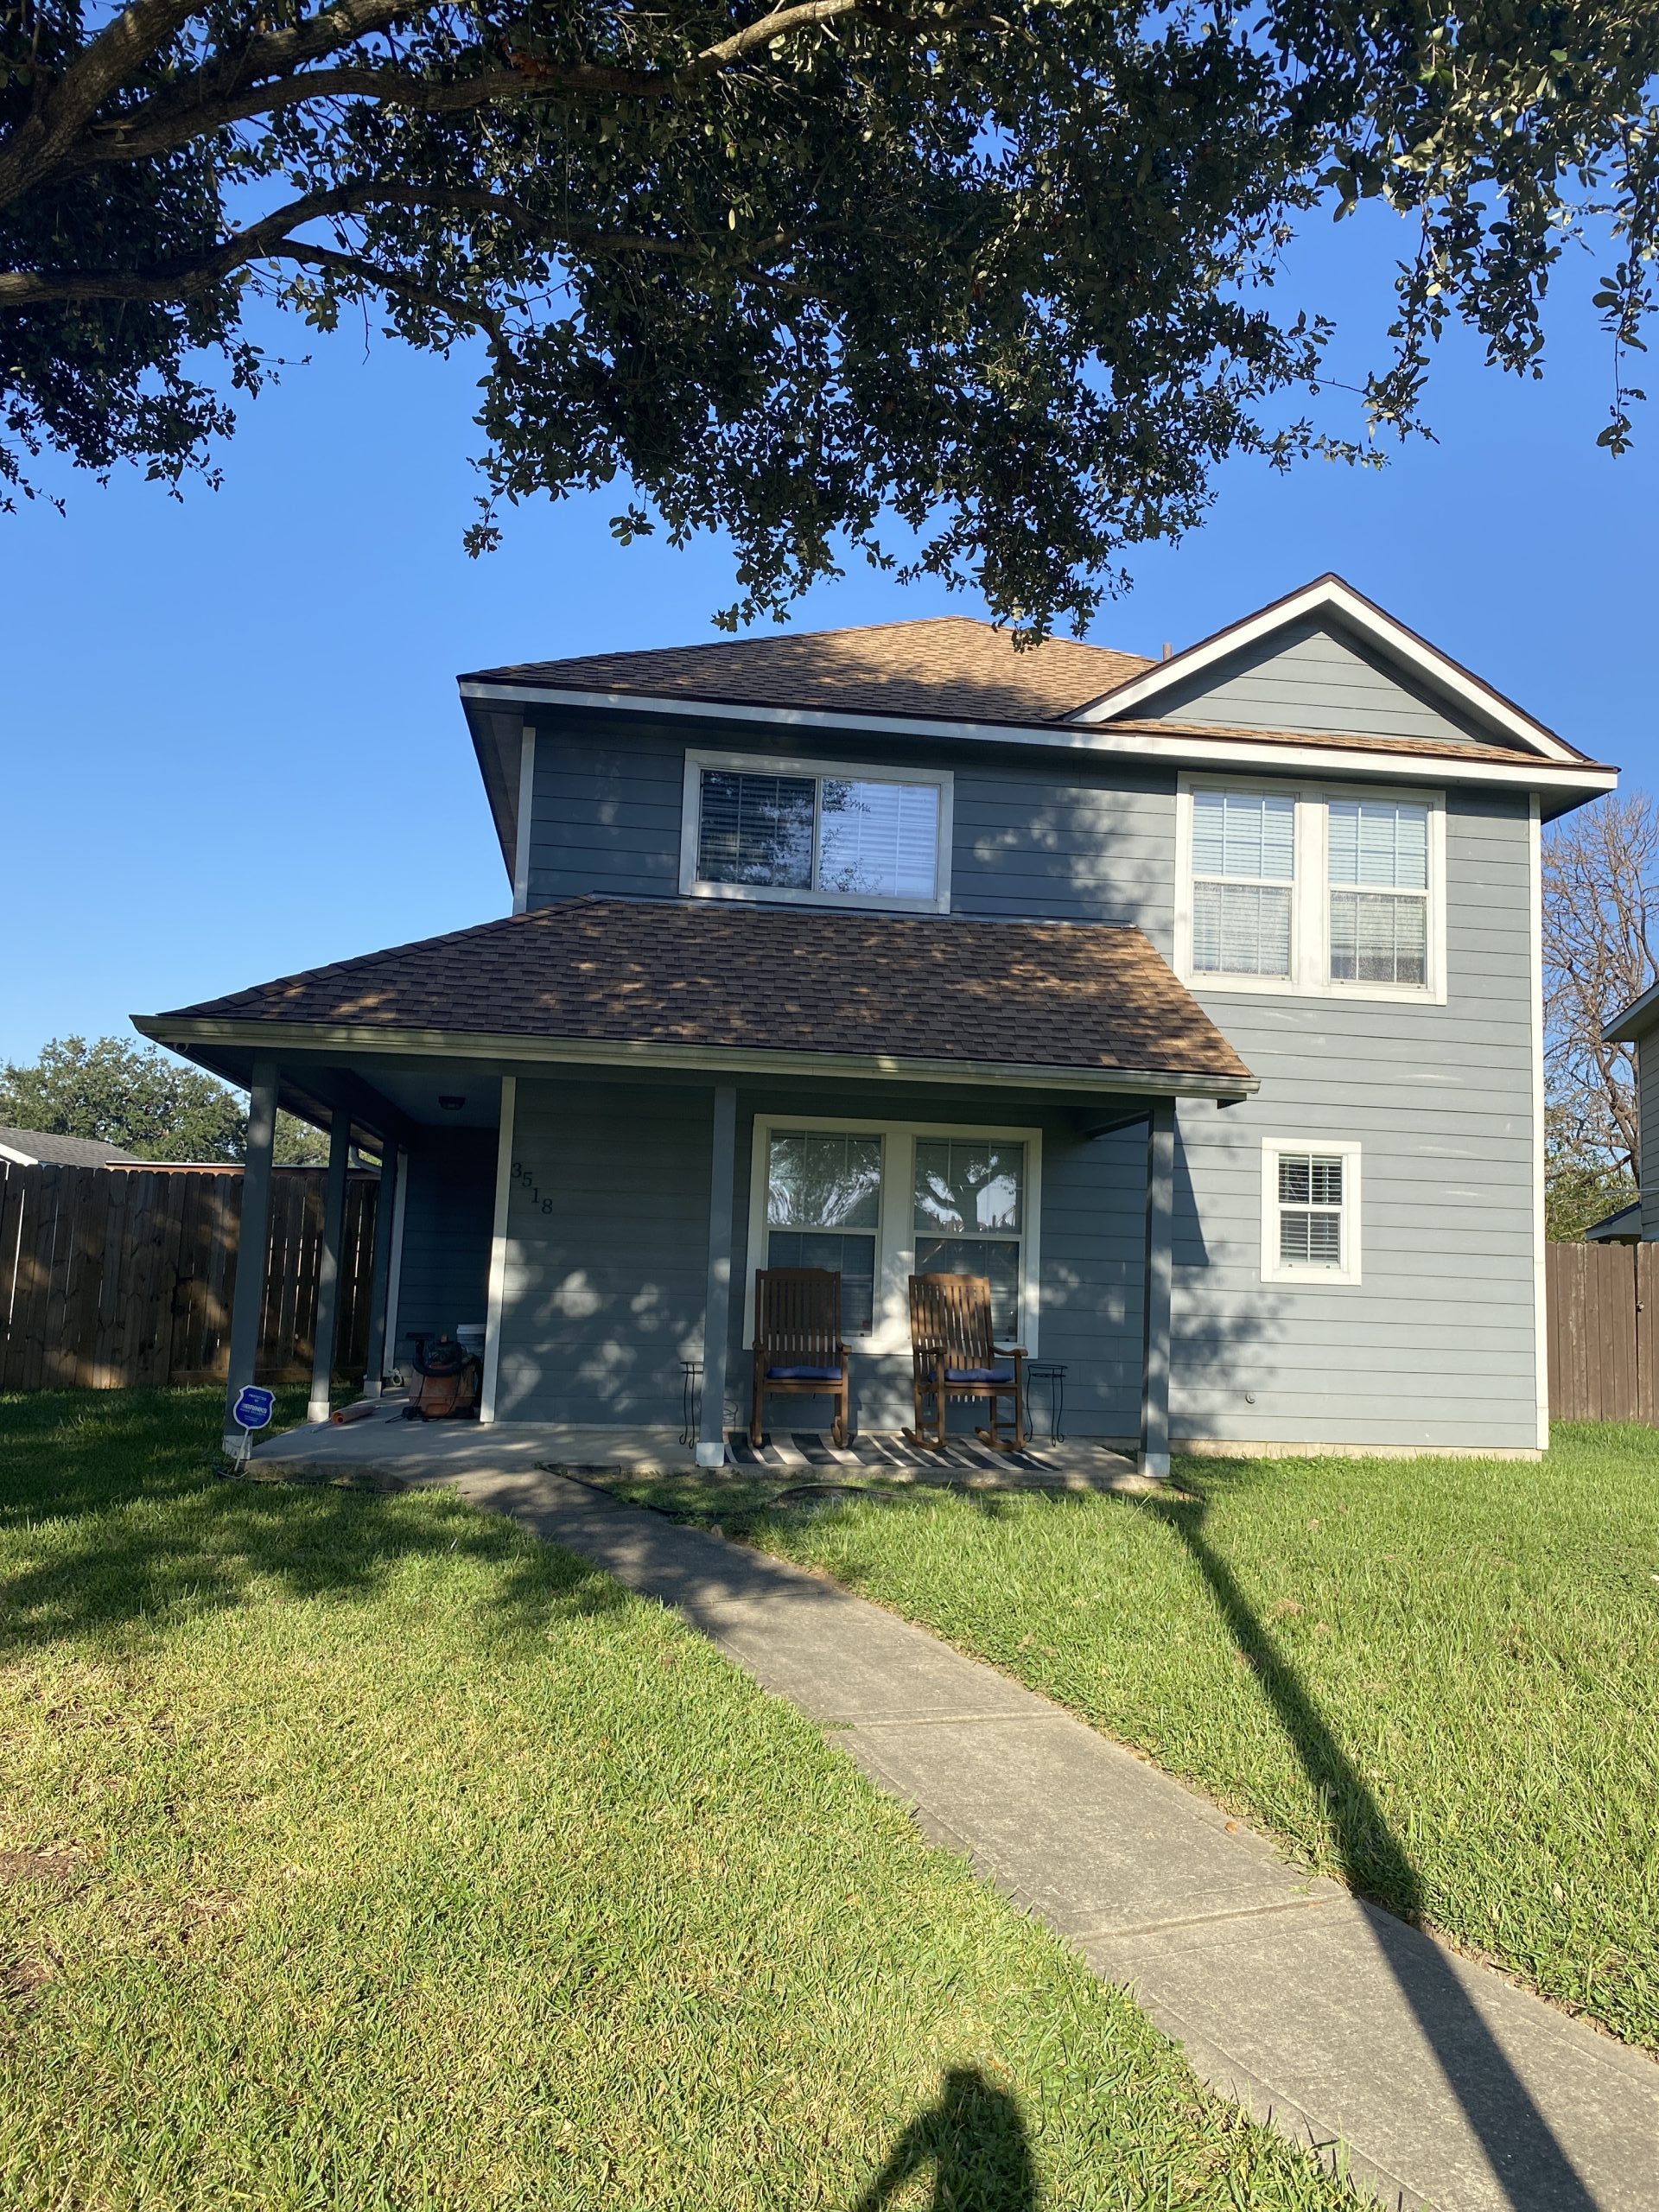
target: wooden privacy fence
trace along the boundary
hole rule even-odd
[[[226,1381],[236,1270],[242,1173],[238,1170],[0,1166],[0,1389],[152,1387]],[[262,1382],[308,1381],[311,1373],[326,1171],[319,1167],[273,1170],[269,1262],[256,1373]],[[365,1366],[378,1174],[365,1171],[348,1176],[335,1372],[359,1379]]]
[[[1547,1303],[1550,1413],[1556,1419],[1659,1421],[1659,1243],[1636,1244],[1553,1243],[1547,1248]]]

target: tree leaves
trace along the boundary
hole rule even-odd
[[[1659,214],[1659,14],[1643,0],[1510,1],[1470,13],[1271,0],[1266,13],[1109,0],[1028,0],[992,14],[969,0],[664,0],[647,13],[607,0],[134,0],[118,14],[10,12],[0,29],[0,482],[27,493],[32,462],[48,447],[99,473],[133,460],[170,485],[205,470],[233,423],[212,357],[251,396],[267,365],[241,329],[249,298],[273,299],[320,330],[371,302],[400,340],[442,353],[476,334],[488,354],[479,419],[486,491],[469,547],[494,544],[506,505],[631,480],[618,534],[729,532],[740,587],[728,623],[776,613],[852,550],[891,568],[893,518],[916,538],[901,573],[971,583],[1032,634],[1092,613],[1126,545],[1178,535],[1202,517],[1215,465],[1231,454],[1367,459],[1363,442],[1321,436],[1285,397],[1318,385],[1330,330],[1272,290],[1290,229],[1319,203],[1338,214],[1381,198],[1416,224],[1417,251],[1400,273],[1392,350],[1366,385],[1374,425],[1420,427],[1431,350],[1454,316],[1475,327],[1497,366],[1536,374],[1546,286],[1586,226],[1613,230],[1620,257],[1593,297],[1615,353],[1608,449],[1633,434],[1623,361],[1649,314]]]

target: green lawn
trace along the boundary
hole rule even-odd
[[[1659,1438],[1650,1429],[1564,1427],[1543,1465],[1463,1460],[1185,1461],[1177,1472],[1199,1501],[927,1491],[771,1503],[776,1484],[616,1486],[819,1567],[1021,1678],[1287,1840],[1304,1859],[1489,1956],[1632,2042],[1659,2049]]]
[[[801,1716],[761,1694],[670,1615],[453,1499],[224,1483],[208,1471],[219,1409],[210,1395],[0,1400],[0,2202],[20,2208],[635,2207],[856,2207],[895,2152],[882,2202],[975,2212],[1175,2204],[1332,2212],[1346,2196],[1300,2153],[1206,2095],[1131,2005],[913,1830]]]

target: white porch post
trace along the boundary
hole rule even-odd
[[[383,1135],[380,1178],[378,1185],[364,1389],[365,1397],[377,1400],[382,1395],[387,1363],[387,1330],[394,1235],[404,1157],[403,1151]]]
[[[486,1338],[480,1405],[480,1424],[492,1424],[496,1419],[502,1330],[505,1302],[508,1231],[517,1078],[505,1075],[502,1079],[493,1236],[488,1287]]]
[[[726,1461],[725,1408],[731,1285],[736,1109],[735,1086],[720,1084],[715,1087],[710,1179],[709,1242],[703,1351],[703,1376],[697,1460],[700,1466],[718,1467]]]
[[[1173,1217],[1175,1108],[1173,1100],[1154,1103],[1148,1117],[1145,1234],[1143,1333],[1140,1472],[1157,1480],[1167,1480],[1170,1471],[1169,1426],[1173,1264]]]
[[[314,1338],[314,1360],[307,1418],[310,1423],[327,1421],[337,1335],[340,1275],[351,1137],[351,1116],[336,1105],[332,1120],[320,1251]]]
[[[277,1074],[274,1060],[260,1056],[252,1065],[247,1145],[240,1205],[237,1267],[229,1347],[227,1390],[222,1437],[226,1452],[236,1453],[241,1447],[243,1433],[230,1415],[241,1389],[253,1382],[265,1289],[270,1232],[271,1161],[276,1103]]]

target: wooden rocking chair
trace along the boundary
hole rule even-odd
[[[750,1444],[758,1450],[763,1443],[766,1402],[772,1394],[791,1394],[834,1397],[837,1408],[830,1436],[837,1449],[846,1446],[850,1431],[850,1384],[849,1352],[841,1333],[841,1274],[827,1269],[780,1268],[757,1271],[755,1281],[753,1367]]]
[[[912,1346],[913,1427],[904,1432],[909,1441],[937,1451],[946,1444],[947,1400],[984,1400],[989,1404],[988,1427],[975,1430],[979,1439],[995,1449],[1013,1452],[1023,1447],[1025,1424],[1025,1348],[999,1346],[994,1342],[990,1285],[988,1278],[947,1274],[909,1276],[909,1305]],[[999,1407],[1005,1398],[1013,1403],[1013,1434],[1005,1438],[999,1423]]]

